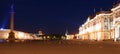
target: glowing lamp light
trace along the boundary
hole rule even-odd
[[[0,28],[0,30],[4,30],[4,28]]]

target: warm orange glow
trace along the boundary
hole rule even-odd
[[[32,38],[31,34],[19,31],[14,31],[16,39],[33,39],[33,36]],[[2,29],[4,30],[0,30],[0,39],[8,39],[9,34],[10,30],[8,29]]]
[[[116,42],[118,38],[119,40],[120,38],[119,39],[120,35],[120,22],[119,24],[120,20],[120,13],[119,15],[120,11],[120,4],[116,7],[111,9],[111,11],[102,11],[98,14],[96,14],[96,16],[90,19],[88,16],[88,18],[84,24],[79,28],[79,35],[78,35],[80,38],[81,39],[85,40],[84,39],[94,40],[98,40],[98,41],[100,40],[104,40],[113,39],[113,37]]]

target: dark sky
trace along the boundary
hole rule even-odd
[[[66,29],[67,29],[69,33],[78,33],[79,26],[85,22],[88,16],[94,14],[94,7],[96,10],[96,12],[100,11],[100,7],[101,8],[104,10],[108,10],[112,8],[114,2],[120,1],[118,0],[15,0],[14,4],[15,6],[15,30],[23,31],[28,32],[36,33],[40,30],[41,30],[46,34],[54,33],[58,34],[65,33]],[[0,27],[3,27],[3,23],[5,28],[9,28],[9,18],[10,18],[9,14],[10,10],[11,0],[0,0]]]

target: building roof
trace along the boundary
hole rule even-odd
[[[113,6],[113,8],[114,8],[120,5],[120,2],[116,2]]]
[[[96,14],[88,16],[90,19],[90,20],[94,18],[96,15],[103,14],[108,14],[112,12],[113,11],[99,11],[101,12],[97,12]]]
[[[113,4],[113,8],[110,10],[113,11],[117,9],[120,8],[120,2],[116,3],[114,6]]]
[[[0,29],[0,31],[10,31],[10,29]],[[13,30],[16,32],[21,32],[23,31],[19,31]],[[24,32],[22,33],[26,33],[28,32]],[[29,32],[29,34],[30,34],[30,33]]]
[[[96,15],[91,15],[87,17],[91,18],[90,19],[90,20],[94,18],[95,16]]]

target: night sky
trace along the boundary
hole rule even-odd
[[[14,4],[15,8],[15,30],[23,31],[25,32],[36,33],[40,30],[44,32],[42,33],[49,34],[64,34],[66,31],[67,30],[69,34],[78,33],[78,30],[81,25],[82,24],[84,23],[89,15],[91,15],[95,14],[94,11],[95,8],[96,11],[95,12],[99,12],[101,8],[106,11],[111,9],[113,7],[114,3],[120,1],[118,0],[15,0]],[[0,27],[3,27],[8,29],[9,27],[10,11],[11,0],[0,0]]]

